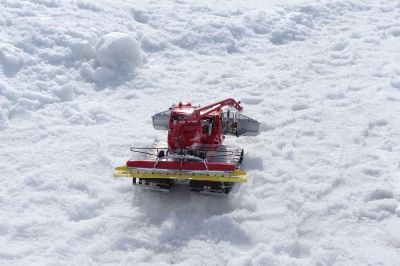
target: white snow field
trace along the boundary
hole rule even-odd
[[[400,265],[400,2],[392,0],[243,1],[177,1],[1,0],[0,5],[0,265],[361,265]],[[155,138],[166,139],[166,132],[153,130],[150,116],[182,100],[198,104],[206,104],[231,97],[242,101],[245,114],[262,121],[262,132],[258,137],[227,138],[227,143],[242,146],[246,150],[243,168],[248,172],[248,182],[236,188],[229,197],[223,198],[200,195],[178,186],[167,194],[133,188],[129,179],[112,179],[113,167],[124,164],[131,155],[130,146],[150,146]]]

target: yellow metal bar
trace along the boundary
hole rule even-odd
[[[149,178],[169,179],[190,180],[206,181],[225,182],[240,182],[242,183],[247,181],[246,173],[240,170],[236,170],[231,173],[224,173],[218,174],[214,173],[206,174],[208,173],[201,174],[194,172],[159,172],[148,170],[150,171],[145,171],[137,169],[130,169],[126,166],[119,166],[115,168],[114,177],[142,178],[144,179]]]

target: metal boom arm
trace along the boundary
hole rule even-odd
[[[199,118],[203,117],[214,111],[219,109],[225,106],[232,106],[239,111],[240,111],[243,109],[240,104],[240,102],[238,102],[235,100],[231,98],[229,98],[222,101],[212,104],[196,109],[193,114],[194,117]]]

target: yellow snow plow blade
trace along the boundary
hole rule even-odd
[[[167,171],[157,172],[150,169],[148,171],[131,168],[130,170],[127,166],[119,166],[115,168],[113,176],[116,177],[122,177],[147,179],[167,179],[190,180],[206,181],[225,182],[238,182],[242,183],[247,181],[246,173],[240,170],[236,170],[231,173],[198,173],[194,172],[172,171]]]

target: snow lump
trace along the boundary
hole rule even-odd
[[[129,34],[117,32],[113,32],[105,35],[97,42],[95,47],[96,55],[96,59],[98,66],[93,75],[84,70],[84,78],[87,80],[91,80],[92,76],[97,84],[105,84],[113,80],[118,79],[118,76],[125,76],[131,72],[135,68],[141,65],[145,62],[145,55],[142,51],[139,43],[131,36]]]
[[[95,48],[97,61],[101,67],[103,67],[115,70],[126,67],[133,68],[141,65],[143,61],[143,57],[139,43],[131,36],[127,34],[118,32],[113,32],[103,36],[97,43]]]

